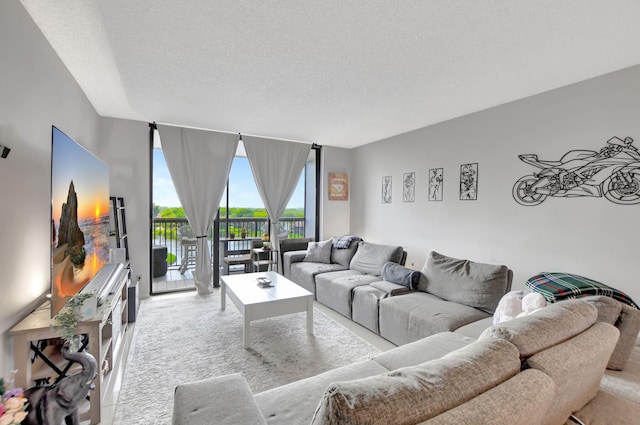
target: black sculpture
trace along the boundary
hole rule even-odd
[[[79,363],[82,367],[82,371],[76,374],[68,376],[51,385],[34,387],[25,391],[25,396],[28,400],[28,415],[21,425],[60,425],[64,422],[68,425],[79,425],[78,405],[86,398],[90,390],[95,390],[94,381],[97,375],[97,364],[95,358],[87,352],[71,352],[69,342],[66,342],[61,350],[64,358],[73,362]]]

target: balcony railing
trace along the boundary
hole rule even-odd
[[[152,222],[153,228],[153,245],[167,246],[167,260],[170,269],[177,269],[180,265],[181,259],[186,253],[178,237],[178,229],[189,224],[186,218],[154,218]],[[267,231],[267,218],[237,218],[221,219],[219,223],[220,229],[220,238],[261,238]],[[294,218],[283,218],[279,221],[281,228],[280,237],[295,238],[302,238],[305,234],[305,217],[296,217]],[[212,257],[214,252],[213,225],[208,237]],[[248,244],[245,248],[239,242],[238,249],[248,249]]]

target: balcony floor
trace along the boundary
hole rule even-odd
[[[152,293],[157,294],[190,290],[195,290],[194,278],[193,273],[193,269],[187,269],[183,275],[176,269],[169,269],[164,276],[153,278],[152,283]]]

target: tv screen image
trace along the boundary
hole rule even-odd
[[[52,132],[51,189],[52,203],[51,226],[52,235],[51,274],[51,311],[52,317],[99,272],[109,259],[109,229],[110,225],[109,174],[108,166],[71,138],[54,126]]]

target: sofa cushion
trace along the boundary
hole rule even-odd
[[[332,243],[331,239],[326,241],[314,242],[308,242],[307,252],[305,257],[303,261],[307,262],[324,263],[331,263],[331,255]]]
[[[486,317],[488,318],[481,319],[463,326],[455,330],[454,332],[462,335],[476,339],[488,328],[493,325],[493,317]]]
[[[597,309],[598,315],[596,320],[615,325],[620,316],[622,308],[622,304],[614,299],[606,296],[588,296],[581,299],[594,305]]]
[[[298,381],[256,394],[255,399],[266,420],[269,425],[296,424],[310,424],[319,401],[328,385],[334,381],[356,379],[387,372],[389,371],[373,360],[364,360],[322,373],[303,380]],[[224,391],[212,396],[224,401]],[[243,424],[254,424],[251,422],[237,422],[238,425]]]
[[[632,352],[640,331],[640,311],[625,304],[621,304],[622,308],[621,313],[616,325],[620,332],[620,338],[607,367],[613,370],[624,370]]]
[[[423,268],[422,272],[426,279],[426,291],[444,299],[480,309],[488,313],[493,314],[500,300],[510,287],[510,276],[509,269],[503,265],[494,265],[474,262],[468,260],[452,258],[432,251]]]
[[[465,325],[490,316],[486,313],[478,309],[454,302],[445,300],[430,294],[418,291],[414,291],[407,294],[380,299],[379,308],[379,327],[381,336],[397,345],[405,344],[440,332],[453,331]]]
[[[429,361],[438,359],[456,350],[475,342],[477,340],[450,332],[442,332],[395,348],[391,350],[383,352],[372,357],[373,360],[379,363],[387,369],[392,370],[411,366]]]
[[[339,264],[331,264],[308,262],[300,261],[302,262],[292,263],[290,267],[291,280],[304,288],[315,294],[316,290],[315,283],[315,276],[321,273],[343,270],[346,268]]]
[[[547,410],[543,424],[547,425],[564,423],[569,417],[571,413],[580,409],[596,396],[605,368],[617,341],[620,332],[613,326],[602,322],[597,322],[585,331],[562,343],[555,345],[536,354],[527,359],[522,368],[530,368],[539,370],[548,375],[553,379],[556,389],[552,404]]]
[[[387,262],[382,266],[381,273],[383,280],[393,283],[405,286],[411,290],[417,290],[421,274],[419,271],[408,268],[393,262]]]
[[[388,373],[350,381],[336,382],[328,386],[319,404],[311,424],[417,424],[465,402],[516,375],[521,368],[517,350],[513,345],[505,341],[498,344],[486,340],[472,343],[441,358],[415,366],[399,369]]]
[[[217,377],[215,377],[180,385],[175,388],[173,416],[173,425],[205,425],[213,423],[238,424],[266,424],[247,382],[240,373]],[[243,405],[242,409],[229,410],[221,407],[231,404]],[[215,396],[220,391],[224,391],[224,397]]]
[[[547,408],[551,404],[555,389],[554,384],[550,377],[541,372],[534,370],[525,370],[508,380],[468,401],[429,420],[420,425],[482,424],[490,425],[537,424],[541,423]]]
[[[589,296],[580,298],[591,303],[598,309],[598,320],[615,325],[620,330],[620,337],[613,353],[606,368],[613,370],[623,370],[630,356],[639,333],[640,329],[640,311],[626,304],[624,304],[608,296]]]
[[[327,306],[348,318],[352,318],[352,307],[353,289],[359,286],[364,286],[380,278],[376,276],[359,274],[355,275],[347,275],[329,280],[323,279],[326,275],[330,274],[348,272],[344,271],[342,272],[334,272],[322,274],[316,276],[316,297],[317,301]],[[347,270],[351,272],[356,271]]]
[[[518,347],[522,357],[527,357],[567,340],[589,328],[597,320],[597,309],[592,305],[584,301],[576,300],[569,300],[552,304],[527,316],[518,318],[492,326],[485,330],[478,339],[495,338],[506,339]]]
[[[402,258],[403,249],[399,246],[380,245],[362,241],[358,243],[357,250],[350,263],[349,269],[360,271],[365,274],[381,275],[382,266],[387,262],[394,262],[399,263]]]

